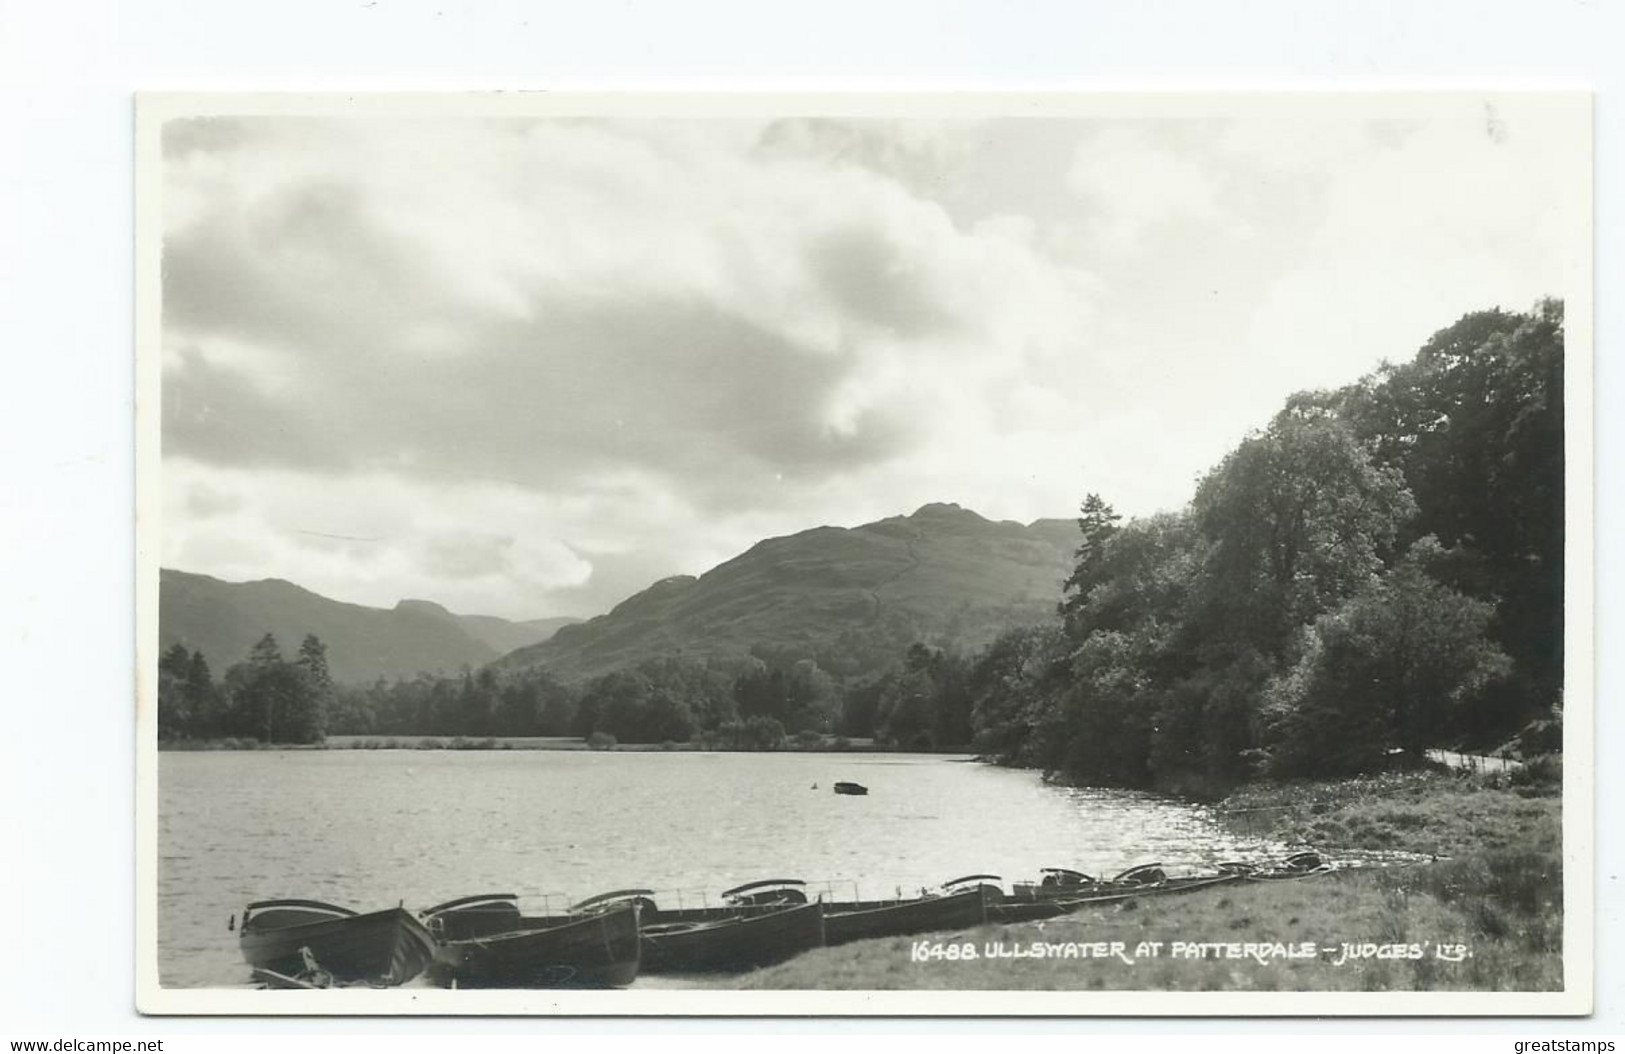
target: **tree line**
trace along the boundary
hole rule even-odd
[[[1097,494],[1082,502],[1076,563],[1054,622],[1010,630],[969,661],[938,657],[953,674],[903,690],[906,728],[957,729],[968,705],[971,741],[987,755],[1098,784],[1206,791],[1262,775],[1335,775],[1368,771],[1441,745],[1488,747],[1561,712],[1563,635],[1563,310],[1550,300],[1527,314],[1476,312],[1433,336],[1410,363],[1387,366],[1343,389],[1296,394],[1266,427],[1250,435],[1201,481],[1185,509],[1126,522]],[[911,652],[898,669],[923,671],[921,656]]]
[[[1439,745],[1488,746],[1561,709],[1563,636],[1563,305],[1547,300],[1528,313],[1474,312],[1433,336],[1413,358],[1338,389],[1299,393],[1201,479],[1184,509],[1126,521],[1095,493],[1082,502],[1075,562],[1053,619],[1008,630],[977,654],[959,655],[877,625],[811,651],[767,643],[738,658],[663,656],[571,686],[537,668],[332,686],[320,640],[308,636],[294,662],[283,661],[269,635],[217,685],[202,656],[177,645],[160,662],[160,735],[173,738],[231,735],[304,743],[328,733],[487,736],[576,736],[635,743],[698,741],[747,749],[773,749],[793,737],[850,736],[910,750],[970,747],[1004,762],[1039,767],[1088,783],[1203,791],[1261,775],[1359,773]]]
[[[253,739],[265,742],[304,744],[323,740],[336,689],[329,672],[325,645],[314,634],[305,636],[295,660],[286,660],[274,635],[268,633],[254,645],[245,661],[229,666],[221,682],[214,679],[204,654],[177,643],[163,653],[158,664],[158,733],[160,740],[203,740],[228,737]]]

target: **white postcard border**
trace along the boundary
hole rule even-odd
[[[1048,92],[819,93],[481,92],[343,94],[259,93],[143,93],[138,97],[135,152],[136,502],[135,1006],[152,1015],[942,1016],[1579,1016],[1592,1012],[1594,967],[1595,752],[1593,349],[1592,98],[1571,84],[1500,87],[1370,84],[1362,91],[1133,90],[1079,94]],[[594,992],[394,990],[260,991],[244,988],[167,988],[159,983],[157,947],[158,762],[156,709],[160,501],[162,124],[172,118],[205,116],[500,117],[613,116],[711,118],[807,115],[890,117],[1214,117],[1315,112],[1367,117],[1453,115],[1488,106],[1539,107],[1573,129],[1572,187],[1585,202],[1566,238],[1572,255],[1565,288],[1566,568],[1563,840],[1565,989],[1557,992],[1313,992],[729,991],[689,989]]]

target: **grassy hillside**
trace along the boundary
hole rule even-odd
[[[981,647],[1006,627],[1051,616],[1070,568],[1077,531],[1071,520],[1042,520],[1030,525],[991,521],[956,505],[927,505],[915,513],[853,528],[823,527],[764,541],[701,576],[668,578],[633,596],[605,615],[561,630],[548,641],[516,651],[502,659],[504,669],[541,665],[563,678],[589,677],[656,655],[678,653],[699,657],[742,654],[758,643],[811,652],[839,646],[844,635],[857,650],[874,634],[965,648]]]

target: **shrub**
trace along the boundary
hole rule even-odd
[[[588,736],[586,741],[589,748],[595,750],[606,750],[613,749],[617,744],[616,737],[608,732],[600,731],[595,731]]]
[[[1512,786],[1560,786],[1562,782],[1563,767],[1561,754],[1543,754],[1531,759],[1519,768],[1513,770],[1508,778]]]

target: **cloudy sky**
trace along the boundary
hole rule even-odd
[[[163,126],[163,565],[238,580],[280,576],[342,600],[388,606],[404,596],[434,599],[457,611],[523,617],[596,614],[663,575],[701,572],[762,538],[821,524],[852,525],[948,500],[1005,520],[1070,515],[1089,490],[1133,515],[1183,505],[1197,477],[1297,389],[1342,384],[1415,347],[1466,311],[1562,293],[1574,255],[1574,134],[1535,107],[1472,105],[1451,112],[1358,119],[1346,107],[1195,118],[844,119],[188,118]]]

